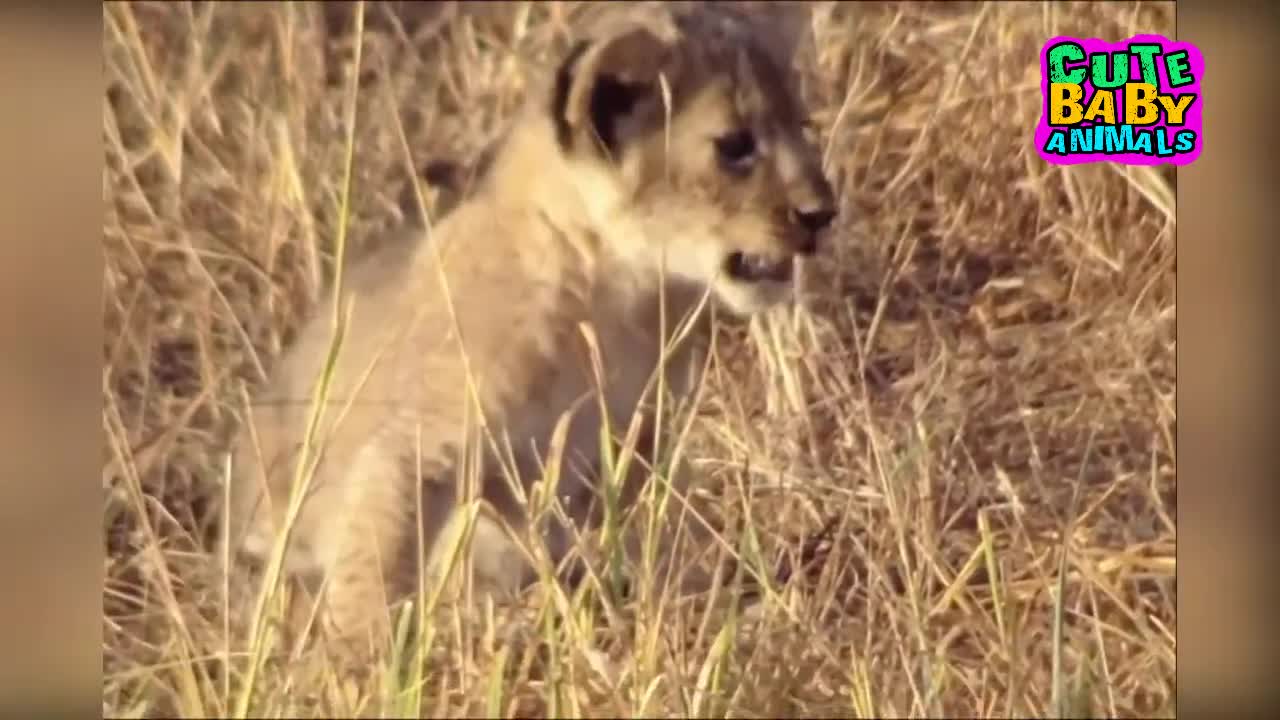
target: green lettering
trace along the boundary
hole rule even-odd
[[[1178,88],[1193,83],[1195,79],[1190,75],[1188,53],[1184,49],[1165,55],[1165,64],[1171,88]]]
[[[1129,70],[1129,57],[1127,53],[1121,51],[1110,53],[1097,53],[1091,56],[1090,60],[1091,74],[1091,82],[1095,89],[1113,89],[1121,86],[1128,80]],[[1108,64],[1110,65],[1110,74],[1106,73]]]
[[[1085,78],[1086,72],[1084,68],[1078,67],[1066,70],[1066,62],[1079,63],[1085,60],[1084,52],[1080,45],[1072,42],[1063,42],[1050,48],[1047,55],[1050,84],[1058,83],[1081,84]]]
[[[1161,45],[1152,43],[1130,43],[1129,48],[1129,53],[1139,58],[1142,81],[1158,89],[1160,86],[1154,56],[1161,52]]]

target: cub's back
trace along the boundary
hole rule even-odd
[[[490,204],[462,204],[426,237],[382,249],[349,265],[344,281],[344,296],[351,304],[316,442],[324,446],[322,462],[312,486],[315,492],[294,528],[299,546],[295,569],[311,569],[311,537],[321,534],[342,508],[348,489],[338,485],[341,474],[373,436],[385,438],[385,446],[410,457],[421,439],[427,459],[447,444],[457,443],[464,420],[474,421],[474,413],[467,410],[469,376],[485,411],[498,417],[511,408],[565,403],[564,398],[538,395],[551,392],[565,364],[562,354],[576,323],[585,314],[583,273],[571,271],[562,247],[540,222],[516,209]],[[328,362],[333,333],[331,295],[316,310],[278,360],[236,439],[232,494],[231,541],[246,534],[256,537],[244,546],[250,554],[264,554],[271,529],[281,525],[295,471],[294,463],[310,417],[317,383]],[[273,511],[255,508],[260,481],[265,479]],[[457,341],[460,334],[466,346],[465,362]]]

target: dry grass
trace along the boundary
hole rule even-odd
[[[529,665],[494,636],[458,621],[440,623],[426,661],[407,680],[388,669],[354,685],[335,680],[321,653],[268,660],[247,707],[249,714],[464,713],[772,716],[1171,715],[1175,667],[1175,259],[1172,172],[1107,166],[1047,167],[1029,143],[1038,111],[1038,46],[1054,33],[1120,39],[1136,32],[1172,33],[1173,3],[853,3],[814,5],[815,54],[804,58],[805,88],[845,202],[827,257],[807,267],[805,307],[724,331],[689,450],[724,507],[744,515],[748,530],[727,540],[792,569],[751,619],[720,627],[691,611],[642,607],[628,620],[539,630],[555,651],[549,668]],[[114,715],[217,715],[231,712],[243,689],[243,642],[230,632],[209,507],[220,491],[226,439],[242,397],[316,304],[331,269],[343,175],[353,6],[141,3],[105,7],[104,240],[107,251],[103,421],[112,452],[105,459],[104,712]],[[572,3],[506,3],[448,6],[370,3],[366,13],[348,249],[363,254],[396,223],[406,169],[437,155],[468,157],[484,144],[519,100],[528,73],[564,46]]]

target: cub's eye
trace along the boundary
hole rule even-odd
[[[738,130],[717,138],[714,142],[721,162],[729,170],[741,173],[749,170],[754,159],[757,148],[754,136],[750,130]]]

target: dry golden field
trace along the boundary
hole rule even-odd
[[[742,520],[724,540],[756,568],[784,568],[745,618],[653,604],[608,617],[550,602],[543,589],[500,616],[534,629],[542,650],[525,654],[483,623],[444,613],[382,665],[355,679],[337,676],[322,648],[248,650],[214,546],[227,440],[259,378],[307,315],[320,311],[342,218],[349,257],[374,252],[399,222],[408,171],[438,157],[468,160],[501,128],[533,74],[545,70],[570,39],[575,3],[365,3],[361,24],[355,3],[113,3],[104,6],[105,283],[104,456],[104,713],[120,716],[583,715],[602,716],[1172,716],[1176,646],[1175,187],[1172,170],[1091,165],[1066,169],[1045,164],[1030,143],[1039,109],[1039,46],[1054,34],[1118,40],[1142,31],[1173,35],[1173,3],[813,3],[813,47],[797,61],[843,209],[822,256],[805,267],[803,303],[746,325],[724,327],[686,451],[721,508]],[[350,149],[350,208],[341,209]],[[365,32],[356,70],[355,31]]]

